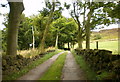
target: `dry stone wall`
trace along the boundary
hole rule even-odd
[[[120,55],[112,55],[112,51],[104,50],[90,49],[75,49],[77,55],[82,55],[83,56],[85,60],[92,69],[93,67],[94,72],[95,71],[105,70],[109,72],[114,72],[116,74],[116,78],[120,78]]]
[[[28,66],[28,65],[32,63],[30,62],[32,62],[44,56],[45,55],[37,55],[31,58],[26,58],[21,55],[17,55],[13,56],[9,55],[4,55],[2,58],[2,75],[5,76],[10,74],[14,72],[17,72],[22,69],[26,66]],[[50,50],[45,53],[46,54],[47,54],[51,52],[54,52],[56,50]]]

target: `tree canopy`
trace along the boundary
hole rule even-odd
[[[4,23],[3,23],[6,27],[6,28],[2,30],[3,36],[3,42],[2,46],[4,50],[4,51],[8,50],[6,46],[8,46],[13,43],[10,41],[10,36],[14,35],[12,33],[11,35],[8,33],[11,33],[10,28],[13,31],[14,28],[14,31],[16,26],[13,25],[17,25],[18,28],[17,27],[16,31],[18,30],[18,33],[14,34],[15,39],[16,43],[14,46],[19,50],[24,50],[29,49],[34,47],[39,49],[40,53],[42,53],[44,52],[44,48],[53,47],[60,48],[64,48],[64,44],[68,44],[68,47],[73,46],[74,46],[75,43],[78,43],[80,49],[81,47],[82,49],[82,43],[85,39],[86,41],[86,48],[90,49],[90,30],[96,29],[97,26],[102,25],[107,25],[107,26],[116,22],[117,22],[117,19],[120,19],[119,14],[119,5],[120,3],[112,2],[83,2],[76,0],[78,1],[75,1],[71,4],[64,3],[64,7],[62,7],[60,2],[45,2],[46,7],[45,7],[41,10],[39,10],[39,14],[38,15],[34,15],[26,18],[24,14],[22,14],[23,8],[22,9],[23,4],[21,2],[20,8],[17,7],[15,12],[14,8],[14,4],[16,6],[17,3],[9,3],[10,5],[10,11],[9,15],[4,15],[6,18]],[[68,11],[71,16],[71,18],[67,18],[62,15],[62,12],[65,8],[69,10]],[[11,21],[15,20],[15,18],[12,13],[17,13],[18,11],[18,15],[15,14],[18,22],[18,24],[14,23],[16,24],[11,24]],[[12,18],[10,20],[10,16],[14,18]],[[17,40],[18,37],[18,42]],[[8,39],[8,44],[7,42]]]

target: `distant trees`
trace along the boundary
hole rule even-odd
[[[7,42],[7,55],[16,55],[17,53],[17,44],[18,30],[19,25],[20,21],[20,18],[22,13],[24,9],[23,2],[9,2],[10,9],[9,18],[8,27]]]
[[[58,48],[56,47],[61,48],[63,48],[65,43],[68,43],[68,47],[70,47],[69,44],[70,43],[74,45],[74,44],[76,41],[76,32],[77,26],[74,20],[75,19],[62,17],[58,19],[53,22],[52,25],[51,30],[54,34],[56,38],[55,47]]]
[[[32,38],[33,34],[32,33],[32,20],[31,22],[32,19],[27,17],[26,18],[24,14],[22,14],[21,19],[21,20],[18,31],[18,49],[21,50],[25,50],[30,48],[30,43],[31,45],[33,41]]]
[[[56,38],[55,43],[56,50],[58,47],[58,40],[60,35],[62,31],[65,27],[66,26],[64,26],[66,22],[66,18],[63,17],[58,19],[54,21],[53,21],[52,25],[51,30],[54,34]]]

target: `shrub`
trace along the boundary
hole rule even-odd
[[[94,40],[97,40],[102,38],[100,34],[96,34],[98,35],[94,35]]]

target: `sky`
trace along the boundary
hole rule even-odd
[[[23,0],[24,5],[25,9],[23,12],[25,15],[26,16],[28,17],[34,14],[35,15],[37,15],[39,12],[38,11],[42,10],[43,7],[45,7],[44,0]],[[7,0],[0,0],[0,4],[8,4],[7,5],[7,7],[1,7],[1,5],[0,6],[0,13],[5,14],[5,13],[9,13],[9,6]],[[4,27],[5,26],[1,23],[4,22],[4,17],[2,16],[0,16],[0,27],[1,31]],[[69,14],[68,10],[65,9],[62,13],[62,15],[68,18],[69,17],[71,17]],[[118,28],[117,27],[119,26],[117,24],[113,24],[113,25],[108,26],[110,27],[105,27],[104,29]],[[72,1],[73,0],[60,0],[60,1],[62,4],[63,7],[63,3],[66,2],[70,4]],[[99,31],[99,29],[98,29],[94,31]]]

